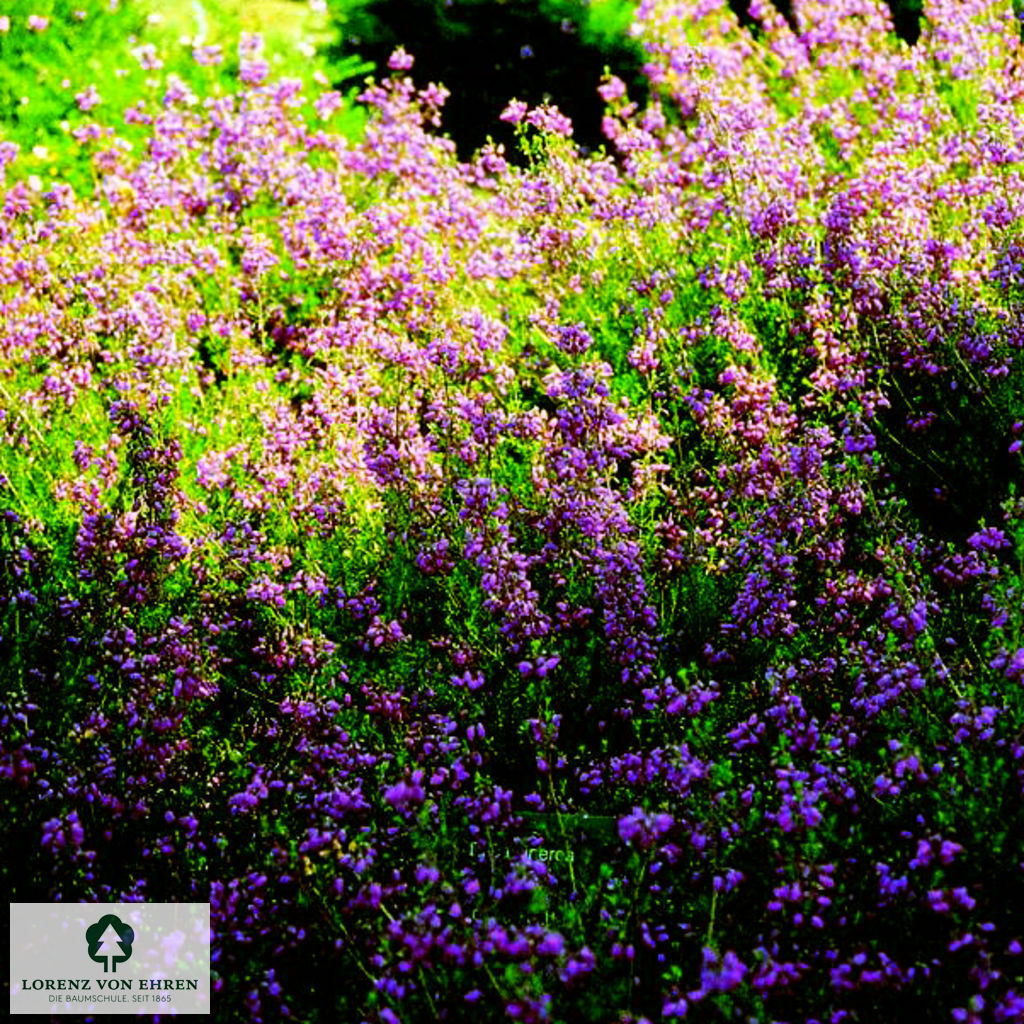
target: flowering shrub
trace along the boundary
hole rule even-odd
[[[460,163],[442,129],[446,91],[397,52],[391,76],[366,87],[367,131],[355,142],[333,129],[342,98],[270,74],[257,39],[242,39],[236,92],[203,96],[172,73],[123,112],[84,103],[74,132],[96,187],[33,186],[15,147],[4,143],[0,260],[0,793],[11,900],[197,900],[212,903],[216,1014],[225,1020],[1008,1021],[1024,1019],[1024,849],[1022,392],[1022,73],[1018,27],[1009,4],[932,0],[915,48],[896,40],[887,10],[872,0],[794,2],[795,32],[767,2],[751,3],[752,35],[720,1],[645,0],[634,23],[655,98],[641,110],[618,79],[603,81],[609,153],[581,157],[557,108],[508,105],[528,159],[518,168],[494,145]]]

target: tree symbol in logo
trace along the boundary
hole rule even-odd
[[[107,914],[85,931],[89,956],[93,961],[104,963],[104,973],[111,971],[116,973],[116,965],[129,959],[132,953],[132,946],[135,936],[133,929],[124,923],[116,916]]]

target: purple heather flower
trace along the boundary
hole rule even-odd
[[[516,124],[520,123],[527,114],[528,108],[526,104],[517,100],[511,100],[500,115],[500,120]]]
[[[390,69],[396,71],[408,71],[413,67],[414,59],[411,55],[407,53],[403,47],[399,46],[390,56],[387,63]]]
[[[420,770],[415,770],[409,780],[403,780],[387,788],[384,794],[384,799],[398,810],[403,811],[414,809],[424,802],[425,795],[421,783],[424,773]]]

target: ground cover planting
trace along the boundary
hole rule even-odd
[[[789,20],[757,0],[742,24],[723,0],[642,0],[629,31],[644,53],[649,95],[641,106],[614,75],[600,82],[607,150],[581,153],[557,104],[508,103],[521,155],[488,144],[464,160],[444,132],[445,86],[417,77],[416,55],[398,49],[352,110],[338,89],[276,72],[260,37],[246,33],[234,49],[194,47],[198,76],[173,69],[155,46],[134,46],[136,94],[122,104],[84,88],[67,114],[67,176],[9,140],[0,142],[0,779],[6,885],[12,900],[211,902],[216,1017],[228,1021],[875,1022],[1024,1020],[1024,498],[1020,485],[1024,429],[1024,56],[1013,6],[981,0],[926,1],[915,45],[898,40],[887,8],[871,0],[793,0]]]

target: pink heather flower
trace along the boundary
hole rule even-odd
[[[44,31],[49,25],[49,18],[35,15],[30,15],[28,18],[28,26],[30,30],[39,32]]]
[[[609,104],[618,99],[623,98],[626,94],[626,88],[624,82],[616,76],[610,76],[607,82],[603,83],[598,90],[599,94],[605,103]]]
[[[201,312],[193,310],[186,315],[185,322],[186,326],[189,331],[194,333],[203,327],[207,323],[207,318],[205,314]]]
[[[336,111],[342,106],[343,99],[340,93],[332,90],[323,93],[314,103],[314,107],[318,116],[322,120],[327,120]]]
[[[238,46],[238,54],[241,61],[251,60],[255,60],[263,56],[264,48],[264,41],[261,34],[244,32],[241,36]]]
[[[171,107],[178,104],[193,105],[197,102],[197,98],[184,81],[177,75],[173,73],[167,76],[167,88],[163,100],[165,107]]]
[[[0,33],[5,33],[9,31],[10,25],[10,21],[9,17],[5,15],[6,16],[0,16]]]
[[[89,86],[86,90],[80,93],[76,94],[75,99],[80,110],[84,112],[88,112],[101,102],[101,98],[94,84]]]
[[[414,61],[413,56],[407,53],[403,46],[398,46],[388,59],[388,68],[395,71],[406,71],[412,68]]]
[[[163,67],[163,63],[157,53],[156,47],[152,44],[144,44],[137,47],[132,51],[133,55],[141,67],[145,70],[157,70]]]
[[[528,109],[527,104],[517,99],[512,99],[500,115],[500,120],[515,124],[520,123],[526,115]]]
[[[264,60],[259,59],[255,60],[242,60],[240,64],[239,77],[244,84],[256,86],[265,82],[269,75],[269,64]]]
[[[540,131],[564,137],[571,137],[573,128],[571,120],[559,111],[557,107],[546,104],[529,112],[526,120]]]
[[[439,108],[443,106],[450,94],[449,90],[434,83],[430,83],[426,88],[421,91],[420,96],[424,104],[431,107]]]
[[[210,45],[208,46],[198,46],[193,48],[192,55],[197,64],[204,66],[210,66],[219,65],[223,59],[223,53],[220,45]]]

